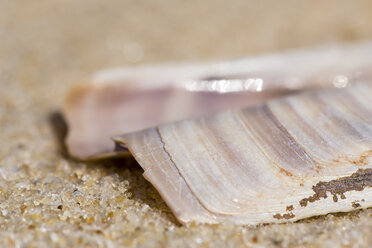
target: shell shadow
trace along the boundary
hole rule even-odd
[[[128,193],[129,192],[133,200],[141,204],[147,204],[152,209],[158,212],[175,225],[181,226],[171,211],[155,188],[142,176],[143,170],[133,157],[126,158],[107,158],[89,162],[85,162],[91,170],[98,169],[103,171],[105,175],[111,175],[115,173],[119,175],[123,180],[127,180],[129,183]],[[67,148],[64,142],[68,131],[68,126],[62,115],[59,111],[54,111],[48,116],[48,120],[53,132],[61,156],[68,160],[76,160],[69,156]]]
[[[62,114],[58,111],[54,111],[48,116],[48,120],[53,132],[60,154],[63,158],[69,158],[68,151],[64,141],[67,135],[68,129],[66,121],[64,119]]]

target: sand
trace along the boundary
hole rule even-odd
[[[208,59],[235,58],[298,47],[327,43],[368,39],[372,37],[372,2],[368,0],[300,1],[296,0],[268,1],[238,0],[234,1],[206,0],[199,1],[163,0],[114,1],[86,0],[25,1],[15,0],[0,0],[0,247],[231,247],[368,247],[372,240],[372,209],[367,209],[345,214],[339,213],[282,225],[239,226],[222,224],[181,226],[154,188],[142,176],[142,169],[132,160],[101,161],[94,163],[77,162],[68,157],[62,141],[66,131],[60,111],[64,96],[69,88],[90,74],[102,68],[172,61],[198,61]]]

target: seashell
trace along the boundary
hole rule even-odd
[[[186,64],[117,69],[100,72],[89,79],[88,83],[77,86],[69,93],[63,111],[70,129],[66,143],[70,154],[80,159],[89,159],[115,155],[126,155],[128,151],[117,148],[110,138],[114,135],[133,132],[156,126],[163,123],[192,118],[225,110],[247,106],[263,102],[268,99],[306,89],[322,87],[336,87],[341,88],[354,81],[363,79],[372,78],[371,67],[372,43],[363,43],[355,45],[328,46],[264,56],[226,62],[221,62],[198,64]]]
[[[239,224],[253,224],[293,221],[308,217],[335,212],[344,212],[372,206],[372,80],[365,83],[356,83],[343,89],[326,89],[306,92],[296,95],[270,101],[266,103],[237,110],[232,110],[200,118],[162,125],[142,131],[115,137],[116,144],[128,148],[144,170],[144,176],[154,185],[180,222],[214,223],[227,222]]]

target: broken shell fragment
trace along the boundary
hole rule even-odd
[[[87,159],[122,154],[127,154],[127,150],[117,150],[114,144],[110,138],[114,135],[133,132],[156,126],[163,123],[198,117],[203,115],[264,102],[265,100],[300,90],[321,87],[333,87],[342,88],[355,81],[372,77],[371,73],[372,63],[371,59],[372,49],[372,43],[363,43],[358,45],[331,46],[302,50],[227,62],[156,66],[109,70],[98,73],[88,80],[89,83],[80,85],[75,88],[69,93],[64,106],[64,114],[69,127],[69,132],[66,142],[70,155],[80,159]]]
[[[308,217],[335,212],[344,212],[372,206],[372,83],[356,83],[346,89],[326,89],[307,92],[239,110],[233,110],[205,117],[168,124],[138,132],[115,137],[115,141],[121,146],[128,147],[131,152],[144,170],[144,176],[154,185],[180,222],[214,223],[227,222],[241,224],[252,224],[293,221]]]

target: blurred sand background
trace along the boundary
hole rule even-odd
[[[237,0],[233,1],[211,0],[188,1],[174,0],[116,0],[105,1],[95,0],[64,0],[44,1],[0,0],[0,247],[124,247],[160,247],[304,247],[368,247],[372,240],[372,209],[345,214],[334,214],[283,225],[264,225],[256,227],[225,225],[200,225],[180,226],[154,188],[143,179],[141,169],[132,161],[105,161],[94,163],[82,163],[70,159],[61,145],[61,139],[65,131],[61,118],[57,113],[62,104],[64,95],[69,88],[82,78],[99,69],[110,67],[169,61],[234,58],[297,47],[341,41],[347,42],[372,38],[372,0],[317,0],[311,1],[295,0],[269,1]]]

